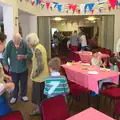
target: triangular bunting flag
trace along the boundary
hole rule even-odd
[[[68,4],[68,7],[71,11],[72,5],[72,4]]]
[[[75,10],[76,12],[77,5],[72,5],[71,8],[74,14]]]
[[[117,3],[117,0],[109,0],[109,2],[112,8],[114,9]]]
[[[76,11],[79,13],[77,14],[80,14],[80,10]]]
[[[50,2],[46,2],[46,8],[48,9],[50,6]]]
[[[81,6],[77,5],[76,11],[79,15],[80,13],[80,7]]]
[[[57,6],[58,12],[62,12],[61,11],[63,5],[58,4]]]
[[[38,4],[40,5],[43,1],[44,0],[40,0]]]
[[[36,5],[38,5],[40,1],[41,0],[36,0]]]
[[[85,4],[81,4],[79,5],[80,7],[80,11],[83,12],[84,10]]]
[[[31,0],[31,4],[34,5],[35,4],[35,0]]]
[[[89,11],[92,12],[93,6],[94,8],[95,3],[90,3],[92,4],[88,4]]]
[[[94,10],[91,11],[93,15],[94,11]]]
[[[58,2],[53,2],[54,6],[54,8],[56,8],[58,4]]]
[[[42,10],[44,8],[45,4],[44,2],[41,2],[40,6]]]

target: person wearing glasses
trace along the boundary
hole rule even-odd
[[[21,91],[20,96],[23,101],[26,102],[28,101],[28,98],[26,94],[27,94],[27,89],[28,73],[28,60],[31,60],[32,56],[32,52],[30,48],[27,44],[23,39],[19,33],[15,33],[13,37],[13,40],[10,40],[7,45],[3,55],[3,65],[5,70],[8,71],[10,70],[11,74],[12,80],[13,81],[15,85],[15,90],[14,88],[12,99],[10,101],[11,104],[13,104],[17,101],[19,90],[19,83],[20,81],[20,85]],[[10,61],[10,69],[8,66],[8,58]]]

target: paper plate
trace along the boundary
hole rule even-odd
[[[96,71],[88,71],[88,74],[98,74],[98,72]]]
[[[88,63],[82,63],[83,66],[90,66],[90,64]]]
[[[72,66],[72,64],[70,63],[66,63],[67,66]]]

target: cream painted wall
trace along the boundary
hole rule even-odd
[[[72,13],[67,14],[64,12],[58,13],[57,9],[52,11],[45,9],[41,10],[39,7],[39,6],[34,5],[33,7],[31,4],[32,3],[26,3],[25,0],[22,1],[24,2],[20,2],[20,0],[0,0],[0,2],[10,5],[13,7],[14,23],[14,31],[18,31],[18,25],[19,24],[15,25],[15,17],[19,16],[18,15],[18,8],[20,8],[22,10],[35,15],[40,16],[60,16],[64,15],[62,16],[66,15],[64,16],[68,15],[72,15]],[[110,14],[115,15],[115,23],[114,32],[115,30],[114,37],[114,51],[115,49],[116,43],[118,39],[119,37],[120,39],[120,33],[119,35],[120,28],[119,23],[120,19],[120,15],[119,14],[120,10],[117,10],[113,11],[106,13],[101,14],[104,15]],[[76,1],[70,0],[56,0],[56,1],[60,2],[59,1],[67,3],[70,2],[68,3],[72,2],[70,3],[77,3],[75,4],[79,3],[79,4],[88,2],[88,0],[74,0]],[[96,0],[89,0],[89,2],[90,2],[94,1],[93,2]],[[100,13],[96,13],[97,15]],[[17,3],[18,1],[18,5]],[[75,15],[77,15],[76,13]]]
[[[25,38],[28,34],[33,32],[37,33],[37,17],[32,15],[28,15],[27,14],[23,15],[19,15],[19,19],[22,30],[23,38]]]
[[[96,26],[94,25],[86,25],[82,22],[79,22],[79,24],[76,22],[73,23],[69,22],[65,23],[67,22],[61,22],[63,23],[58,22],[56,23],[52,23],[51,27],[54,28],[56,28],[60,31],[71,31],[78,30],[78,27],[82,27],[91,26]]]
[[[0,0],[0,2],[6,4],[6,5],[10,5],[13,8],[13,22],[14,22],[14,32],[17,32],[18,31],[18,20],[17,23],[15,22],[15,17],[18,17],[18,5],[17,5],[17,0]],[[16,23],[16,24],[15,24]]]

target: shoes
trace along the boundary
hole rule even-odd
[[[23,96],[25,97],[21,97],[21,98],[24,102],[28,102],[29,100],[27,96]]]
[[[40,115],[40,112],[35,110],[33,111],[31,111],[33,112],[28,115],[32,116],[35,116]]]
[[[12,104],[16,103],[17,99],[16,98],[12,98],[10,101],[10,104]]]

